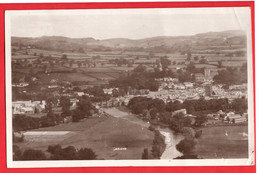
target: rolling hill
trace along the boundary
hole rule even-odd
[[[244,32],[237,30],[232,31],[214,32],[202,33],[190,36],[161,36],[142,39],[135,40],[131,39],[123,38],[116,38],[100,40],[95,39],[90,37],[88,38],[71,38],[59,36],[45,36],[33,38],[23,37],[11,37],[12,46],[20,46],[18,45],[34,47],[39,49],[52,50],[66,51],[71,50],[77,51],[80,49],[86,50],[105,49],[109,49],[110,51],[116,49],[126,49],[133,48],[152,49],[156,48],[178,50],[183,50],[192,49],[196,50],[201,49],[213,49],[221,47],[223,49],[246,49],[246,36]]]

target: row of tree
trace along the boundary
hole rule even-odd
[[[71,110],[72,103],[71,105],[70,98],[68,97],[61,97],[60,100],[60,106],[62,107],[62,111],[61,115],[63,118],[67,117],[72,116],[72,120],[73,122],[77,122],[84,118],[86,118],[92,116],[96,111],[96,109],[92,104],[89,98],[87,97],[81,97],[78,102],[75,109]]]
[[[217,73],[219,74],[214,77],[214,82],[217,83],[230,85],[247,83],[247,63],[246,63],[242,65],[240,69],[230,67],[225,70],[220,71]]]
[[[23,131],[26,130],[35,129],[43,127],[47,127],[56,125],[62,122],[63,118],[60,115],[56,114],[47,114],[46,116],[38,117],[34,117],[23,115],[14,115],[12,120],[13,130],[15,132]]]
[[[97,156],[93,150],[89,148],[82,148],[78,150],[75,147],[71,146],[66,147],[62,148],[60,145],[56,145],[48,146],[47,152],[51,154],[48,158],[45,153],[41,150],[27,149],[24,151],[21,150],[17,145],[13,145],[13,160],[18,161],[25,160],[23,161],[42,160],[93,160],[97,159]]]
[[[70,110],[71,104],[70,99],[67,97],[61,97],[60,102],[60,104],[62,108],[62,112],[61,114],[57,114],[52,111],[52,107],[48,100],[48,102],[46,110],[48,112],[46,116],[38,117],[33,117],[25,115],[14,115],[12,121],[13,127],[13,131],[16,132],[27,130],[40,128],[45,127],[54,126],[64,122],[64,118],[70,116],[72,116],[72,120],[73,122],[77,122],[84,118],[86,118],[94,114],[96,110],[95,108],[89,100],[84,99],[80,99],[78,103],[76,108],[72,110]]]
[[[143,97],[133,97],[129,102],[128,107],[134,114],[138,114],[144,117],[152,119],[156,119],[170,126],[170,128],[177,132],[182,132],[183,127],[200,126],[204,123],[207,119],[205,115],[200,112],[205,111],[209,111],[214,112],[219,110],[230,111],[234,111],[238,113],[243,113],[247,111],[247,99],[243,98],[238,98],[229,103],[227,99],[217,99],[205,100],[203,97],[198,100],[185,100],[182,104],[178,101],[171,102],[165,103],[162,100]],[[173,115],[172,111],[173,112],[182,109],[186,109],[188,114],[196,114],[195,122],[192,122],[191,118],[183,115],[182,113]]]
[[[142,154],[142,159],[160,159],[160,158],[166,147],[165,141],[165,137],[157,130],[154,130],[154,140],[153,140],[151,153],[150,154],[148,148],[145,148]]]

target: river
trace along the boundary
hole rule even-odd
[[[184,138],[181,134],[173,134],[172,130],[168,128],[158,128],[158,129],[163,136],[165,136],[166,149],[165,150],[162,155],[160,159],[173,159],[182,155],[183,154],[176,149],[176,145]],[[149,123],[147,123],[138,118],[134,115],[117,109],[115,108],[105,108],[104,111],[105,112],[108,114],[117,118],[121,118],[127,120],[131,122],[142,126],[147,128],[149,127]]]
[[[172,130],[171,130],[168,128],[160,128],[158,129],[163,136],[165,136],[165,140],[166,146],[165,150],[162,154],[160,158],[161,159],[173,159],[177,157],[184,155],[176,149],[176,145],[184,138],[181,134],[173,134]]]

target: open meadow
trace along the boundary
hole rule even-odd
[[[221,126],[217,127],[210,127],[202,128],[202,134],[200,138],[199,138],[195,147],[194,153],[196,154],[200,157],[204,159],[229,158],[248,158],[248,126]]]

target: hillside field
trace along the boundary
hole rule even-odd
[[[30,148],[36,149],[47,150],[48,145],[52,145],[59,144],[63,147],[71,145],[77,148],[81,148],[86,147],[90,148],[98,155],[98,159],[110,159],[114,160],[121,159],[140,159],[144,148],[151,150],[154,134],[146,128],[134,123],[119,118],[115,118],[110,116],[103,116],[101,117],[93,117],[85,119],[80,122],[75,123],[63,124],[52,127],[44,128],[33,130],[29,133],[34,134],[25,137],[27,141],[17,144],[22,150]],[[126,148],[126,150],[117,150],[117,148]]]

